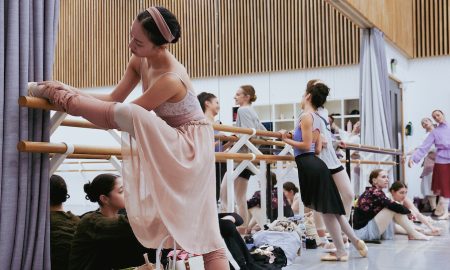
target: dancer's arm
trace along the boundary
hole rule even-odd
[[[427,137],[420,147],[417,148],[414,152],[411,158],[408,163],[408,166],[411,167],[415,163],[417,163],[428,154],[429,150],[434,143],[435,139],[434,134],[434,132],[431,132]]]
[[[299,200],[298,198],[294,198],[291,205],[291,208],[294,213],[299,213],[300,209]]]
[[[433,231],[433,232],[437,230],[437,229],[430,224],[427,218],[420,213],[420,212],[414,205],[409,198],[405,198],[404,202],[403,200],[403,205],[410,210],[413,215],[421,222],[426,225],[429,229]]]
[[[324,144],[322,136],[319,134],[318,133],[318,138],[315,145],[315,154],[318,155],[319,155],[323,148]],[[316,131],[315,131],[313,132],[318,132]]]
[[[165,74],[164,77],[156,81],[150,88],[145,91],[143,95],[131,102],[142,107],[149,111],[150,111],[156,108],[166,101],[169,101],[173,98],[180,97],[181,100],[187,94],[187,90],[188,91],[180,79],[180,78],[175,75],[171,74]]]
[[[94,93],[85,93],[100,100],[114,102],[123,102],[129,95],[139,82],[141,78],[140,77],[140,58],[136,57],[137,56],[132,55],[122,78],[114,89],[111,93],[104,94]]]
[[[386,196],[381,190],[375,190],[373,193],[374,196],[379,200],[381,205],[397,213],[402,214],[410,214],[411,212],[410,210],[401,204],[397,203],[398,202],[393,201]]]
[[[300,123],[302,133],[302,137],[303,141],[302,142],[298,142],[294,140],[287,137],[287,133],[285,132],[281,132],[282,134],[282,140],[286,143],[296,148],[304,150],[310,150],[313,139],[313,132],[312,127],[313,121],[312,116],[309,117],[303,117]]]
[[[138,57],[132,56],[123,77],[115,88],[111,93],[104,94],[94,93],[90,93],[86,91],[81,90],[74,87],[58,81],[48,81],[38,82],[37,85],[49,89],[53,89],[48,91],[65,90],[70,91],[85,97],[91,98],[93,97],[100,100],[110,102],[123,102],[139,82],[140,80],[139,69],[139,65],[140,61]],[[28,94],[32,96],[37,96],[40,94],[33,92],[33,85]]]

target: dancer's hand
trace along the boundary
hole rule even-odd
[[[410,158],[408,162],[408,167],[411,168],[412,168],[413,164],[414,166],[414,161]]]
[[[433,226],[431,227],[431,231],[433,234],[437,234],[441,232],[441,229],[439,228],[437,228]]]
[[[288,132],[285,130],[281,130],[279,131],[281,134],[281,139],[286,142],[286,141],[288,138]]]

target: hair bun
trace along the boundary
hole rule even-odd
[[[320,87],[317,87],[319,94],[326,98],[329,95],[330,89],[328,86],[323,83],[319,82],[321,83],[314,84]]]
[[[92,202],[97,202],[97,201],[93,193],[92,192],[92,187],[91,182],[89,182],[83,185],[85,186],[83,187],[84,191],[86,194],[85,198],[87,199],[85,200],[90,200]]]

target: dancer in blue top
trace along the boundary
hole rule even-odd
[[[295,160],[297,164],[300,188],[302,200],[305,206],[322,213],[326,227],[330,234],[336,247],[336,252],[320,258],[325,261],[348,261],[348,255],[345,249],[342,237],[342,231],[347,235],[362,257],[366,257],[368,251],[364,242],[356,237],[353,230],[345,217],[345,210],[339,192],[327,166],[316,154],[320,153],[322,146],[320,131],[321,120],[317,114],[317,108],[322,107],[326,100],[330,89],[321,81],[309,82],[306,91],[302,97],[301,106],[303,110],[299,123],[294,132],[293,139],[289,139],[285,131],[281,131],[283,141],[293,146],[294,150]]]

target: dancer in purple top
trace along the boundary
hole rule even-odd
[[[434,110],[432,114],[433,119],[439,124],[436,128],[432,130],[422,145],[415,150],[408,163],[409,167],[418,162],[427,155],[432,145],[435,145],[436,149],[436,155],[435,164],[433,170],[432,189],[435,194],[440,196],[438,208],[443,210],[443,214],[438,219],[449,219],[449,215],[448,211],[450,194],[450,128],[445,119],[444,113],[440,110]]]

